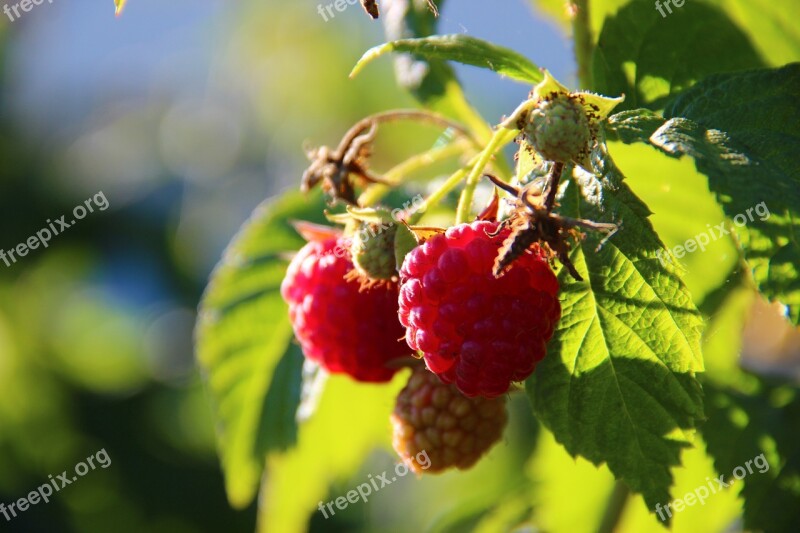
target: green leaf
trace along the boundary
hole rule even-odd
[[[563,0],[528,0],[536,8],[553,19],[565,28],[569,28],[572,22],[571,11],[568,3]],[[590,13],[592,32],[597,36],[607,16],[615,12],[631,0],[591,0],[590,5]]]
[[[732,483],[732,490],[741,485],[740,494],[744,499],[744,527],[748,530],[771,532],[784,532],[795,531],[800,518],[800,449],[797,444],[800,439],[800,387],[770,383],[751,376],[748,384],[741,386],[720,386],[713,383],[704,383],[708,420],[701,429],[709,452],[714,458],[717,471],[725,476],[726,483]]]
[[[318,410],[312,418],[300,426],[297,446],[283,453],[271,455],[268,461],[268,474],[264,477],[257,530],[265,532],[279,531],[289,533],[307,531],[310,514],[319,513],[318,504],[344,495],[336,494],[326,497],[330,485],[336,481],[342,481],[355,472],[372,450],[379,446],[389,448],[390,433],[388,420],[394,405],[394,398],[407,380],[407,374],[403,371],[389,384],[359,384],[345,376],[331,375],[322,396]]]
[[[707,4],[713,4],[726,14],[747,36],[762,57],[772,66],[782,65],[800,57],[800,27],[793,23],[796,14],[797,6],[792,2],[783,2],[771,0],[706,0]],[[600,33],[607,18],[613,15],[630,0],[592,0],[590,12],[592,30],[596,35]],[[571,19],[564,0],[530,0],[531,4],[555,20],[564,28],[570,28]],[[673,6],[673,12],[679,12],[692,2],[688,2],[680,8]],[[657,13],[653,1],[649,1],[650,10]]]
[[[284,450],[296,444],[297,434],[297,412],[300,404],[303,387],[303,365],[305,358],[299,345],[295,343],[290,343],[288,348],[276,366],[271,379],[271,383],[264,401],[261,427],[257,437],[256,450]]]
[[[398,224],[397,231],[395,237],[394,251],[395,257],[395,264],[399,270],[403,264],[406,255],[412,250],[417,247],[418,243],[414,233],[404,224]]]
[[[771,313],[763,314],[768,304],[761,302],[756,305],[758,294],[748,288],[731,292],[718,312],[712,316],[704,336],[704,354],[708,369],[703,378],[707,420],[700,428],[709,454],[714,460],[716,471],[734,482],[728,492],[744,499],[744,522],[747,530],[784,532],[795,530],[800,517],[800,456],[796,443],[800,437],[800,388],[795,384],[785,384],[760,378],[742,370],[740,355],[750,351],[745,347],[743,352],[742,332],[748,327],[749,344],[753,344],[756,325],[747,323],[755,316],[760,324],[772,324],[776,317]],[[777,339],[775,346],[759,355],[758,348],[747,357],[751,365],[769,353],[768,359],[773,360],[782,349]],[[748,460],[751,468],[741,482],[732,478],[737,467],[748,468]],[[769,467],[755,468],[754,459],[763,453]],[[756,337],[772,342],[775,324],[768,327],[773,333],[755,333]],[[790,343],[790,336],[785,336],[785,344]],[[714,494],[715,499],[723,496]]]
[[[534,522],[541,531],[563,532],[601,530],[598,526],[615,499],[614,477],[605,466],[596,467],[582,458],[572,458],[555,441],[549,432],[543,432],[535,455],[526,468],[533,482]],[[670,530],[676,533],[723,532],[740,516],[741,508],[735,497],[730,494],[716,494],[702,505],[687,506],[679,513],[673,513]],[[715,476],[712,461],[706,454],[703,446],[697,446],[683,450],[681,456],[682,466],[674,469],[675,483],[673,492],[677,497],[682,497]],[[663,523],[650,507],[643,504],[640,495],[630,497],[614,530],[622,532],[655,532],[668,530],[655,526]]]
[[[761,56],[767,60],[771,66],[779,66],[795,60],[800,57],[800,27],[794,23],[797,15],[797,3],[788,1],[780,2],[772,0],[711,0],[716,4],[732,18],[748,36],[758,50]]]
[[[468,126],[474,134],[485,141],[491,136],[491,129],[467,101],[451,67],[443,60],[416,58],[406,53],[396,56],[394,63],[398,85],[408,90],[423,106],[453,118]],[[382,16],[387,41],[428,37],[435,33],[439,19],[433,16],[425,1],[403,0],[393,0],[392,8]]]
[[[626,99],[621,108],[645,107],[651,109],[662,109],[668,98],[681,92],[709,74],[756,68],[765,66],[746,35],[731,21],[726,13],[717,7],[695,2],[688,2],[679,8],[673,6],[672,13],[663,18],[651,0],[634,0],[607,19],[599,37],[593,60],[594,90],[602,94],[626,94]]]
[[[670,501],[669,488],[672,483],[670,467],[680,463],[680,450],[690,445],[696,420],[703,416],[701,394],[695,373],[704,369],[699,345],[703,322],[677,272],[669,263],[658,260],[664,248],[648,220],[649,210],[627,187],[620,172],[605,152],[596,154],[597,176],[576,168],[573,181],[567,183],[561,201],[560,214],[596,221],[621,224],[621,229],[601,246],[601,236],[591,233],[574,245],[570,258],[585,281],[576,283],[562,267],[560,274],[562,318],[548,348],[548,353],[526,385],[536,413],[572,455],[581,455],[595,464],[606,463],[615,476],[624,480],[631,489],[642,494],[649,508]]]
[[[707,189],[707,177],[698,171],[691,158],[673,159],[644,144],[624,144],[620,142],[608,142],[608,149],[618,167],[624,169],[628,185],[653,213],[648,219],[667,248],[671,249],[708,232],[707,223],[714,225],[725,221],[726,217],[714,194]],[[740,252],[733,238],[729,235],[712,241],[702,250],[698,249],[693,253],[687,253],[680,261],[685,268],[681,275],[699,310],[707,316],[717,312],[711,300],[717,300],[744,282],[743,275],[731,276],[742,261]],[[707,365],[707,357],[704,350],[704,360]],[[657,116],[658,122],[663,123],[663,119]]]
[[[617,113],[609,117],[606,129],[609,139],[619,140],[626,144],[630,144],[638,142],[647,142],[650,136],[658,130],[665,122],[664,118],[660,114],[643,108],[624,111]]]
[[[296,429],[294,416],[299,400],[300,370],[297,349],[291,346],[292,332],[286,307],[280,295],[280,287],[287,265],[286,252],[299,248],[304,243],[287,221],[291,219],[318,220],[323,210],[322,198],[317,194],[311,202],[299,193],[290,193],[279,200],[262,204],[234,238],[214,272],[201,302],[196,330],[196,352],[213,404],[218,443],[229,500],[235,507],[244,507],[252,500],[258,487],[267,451],[286,448],[293,443]]]
[[[710,189],[715,193],[726,215],[734,222],[728,226],[737,236],[759,290],[769,298],[787,305],[789,317],[796,324],[800,323],[800,195],[800,164],[796,154],[800,152],[800,64],[792,64],[780,69],[711,76],[679,97],[666,110],[667,119],[659,127],[652,114],[618,114],[608,121],[624,142],[647,142],[673,157],[688,155],[694,158],[698,170],[707,175]]]
[[[422,38],[397,40],[375,47],[367,51],[357,63],[350,75],[355,76],[371,61],[388,53],[395,52],[411,53],[422,58],[452,61],[488,69],[517,81],[532,84],[542,81],[543,75],[536,65],[523,56],[512,50],[463,34],[441,35]]]

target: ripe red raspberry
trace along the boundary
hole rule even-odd
[[[389,381],[397,369],[385,366],[390,360],[411,354],[402,339],[404,331],[397,318],[397,302],[398,290],[396,284],[385,284],[362,290],[358,281],[347,281],[344,276],[354,267],[349,258],[350,240],[340,237],[306,244],[293,259],[281,286],[281,294],[289,305],[290,318],[297,338],[306,356],[332,373],[346,373],[359,381],[372,382]]]
[[[430,239],[407,255],[400,272],[400,322],[407,327],[406,340],[411,349],[422,351],[429,369],[439,375],[443,381],[455,384],[462,393],[469,397],[477,396],[494,397],[505,393],[513,381],[524,380],[532,373],[537,362],[544,357],[547,343],[560,316],[560,307],[557,297],[558,281],[537,247],[525,252],[500,279],[493,276],[492,266],[508,230],[492,238],[488,234],[497,229],[497,223],[482,221],[456,226]]]
[[[465,469],[470,467],[501,438],[507,419],[505,397],[490,399],[465,397],[453,386],[441,382],[437,376],[425,368],[414,369],[407,385],[399,394],[391,419],[393,427],[393,446],[406,464],[415,472],[438,472],[451,467]],[[425,457],[427,461],[421,461],[419,457]]]

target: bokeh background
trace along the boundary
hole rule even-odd
[[[0,516],[0,531],[47,532],[249,532],[255,530],[257,503],[237,512],[228,505],[215,446],[210,406],[194,363],[192,337],[197,305],[210,273],[231,236],[261,201],[297,184],[306,162],[302,143],[335,144],[349,125],[371,112],[414,105],[412,99],[396,87],[389,59],[378,60],[354,81],[346,76],[364,50],[383,41],[381,25],[370,21],[356,4],[326,22],[317,12],[317,0],[130,0],[123,17],[114,19],[112,0],[53,0],[12,22],[0,15],[0,249],[8,250],[101,190],[110,204],[9,267],[0,261],[0,502],[10,503],[103,448],[113,461],[108,469],[95,469],[44,504],[38,504],[8,523]],[[449,474],[419,485],[409,476],[378,494],[369,505],[353,505],[330,521],[315,513],[311,531],[472,531],[471,515],[497,504],[497,522],[528,514],[536,503],[539,522],[562,532],[586,517],[578,509],[601,509],[614,482],[609,472],[570,458],[545,432],[540,434],[524,398],[516,394],[511,403],[512,422],[504,442],[467,475]],[[483,0],[452,0],[442,15],[440,33],[467,33],[517,50],[572,87],[575,67],[565,30],[534,11],[528,0]],[[776,309],[756,303],[749,325],[736,329],[712,328],[707,339],[709,369],[737,365],[738,343],[732,341],[745,329],[744,364],[757,371],[799,378],[800,340],[782,324]],[[647,148],[613,146],[614,154],[654,212],[654,223],[669,246],[687,237],[669,232],[670,221],[707,200],[692,199],[681,212],[667,184],[674,172],[693,172],[691,161],[673,161],[654,168]],[[492,123],[526,97],[529,88],[473,68],[456,66],[470,101]],[[374,165],[379,169],[432,145],[436,133],[400,127],[385,130]],[[692,508],[681,515],[684,530],[718,531],[735,526],[740,507],[734,492],[718,495],[713,513]],[[687,281],[695,296],[709,290],[709,271],[729,271],[736,258],[732,244],[722,242],[691,266]],[[395,456],[376,450],[349,480],[341,480],[330,491],[330,500],[395,464]],[[702,450],[684,453],[685,469],[677,473],[678,494],[714,472]],[[652,521],[640,504],[624,522],[630,532]],[[752,305],[752,294],[744,294],[725,309],[734,314]],[[295,487],[315,473],[298,467]],[[531,500],[531,483],[549,487]],[[724,220],[716,207],[706,220]],[[538,436],[537,457],[528,458]]]
[[[254,531],[256,508],[233,512],[227,503],[215,447],[210,409],[193,361],[192,335],[196,306],[210,272],[229,239],[260,201],[288,187],[296,187],[305,164],[302,142],[334,144],[349,125],[370,112],[413,104],[395,87],[390,61],[379,61],[354,81],[346,75],[364,50],[383,41],[380,24],[371,22],[356,4],[325,23],[312,0],[252,1],[131,0],[122,18],[114,19],[112,0],[57,1],[40,5],[14,22],[0,16],[0,248],[8,250],[101,190],[111,206],[91,215],[8,268],[0,262],[0,501],[8,504],[104,447],[113,461],[109,469],[95,469],[45,504],[37,504],[8,523],[0,516],[0,531],[162,531],[167,532]],[[500,0],[503,16],[487,15],[483,0],[460,0],[449,7],[442,20],[443,32],[466,32],[515,48],[548,65],[560,78],[570,80],[573,68],[567,37],[550,21],[533,19],[530,5],[522,0]],[[503,101],[519,101],[529,89],[474,69],[462,68],[472,102],[493,121],[504,112]],[[432,140],[400,129],[381,152],[388,160]]]

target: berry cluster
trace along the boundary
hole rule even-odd
[[[545,354],[545,347],[560,316],[557,281],[546,260],[536,247],[526,251],[498,278],[493,273],[493,263],[510,231],[494,222],[481,221],[456,226],[432,237],[408,253],[398,273],[390,243],[394,238],[395,230],[354,246],[351,237],[329,236],[310,240],[293,258],[281,288],[297,339],[307,357],[331,373],[344,373],[361,382],[387,382],[406,363],[414,363],[413,352],[423,355],[427,368],[417,365],[399,397],[392,417],[395,449],[413,470],[415,457],[424,450],[432,460],[427,471],[469,467],[501,437],[506,420],[504,395],[515,381],[525,380]],[[379,265],[377,272],[365,265]]]
[[[356,194],[357,180],[391,189],[397,182],[372,173],[368,164],[379,122],[408,118],[445,126],[469,139],[469,133],[447,119],[432,113],[401,110],[373,115],[354,124],[335,149],[323,147],[308,151],[311,164],[302,179],[301,191],[320,186],[333,204],[345,204],[347,213],[327,214],[330,221],[345,225],[344,236],[323,230],[294,257],[282,287],[296,336],[308,358],[330,372],[347,374],[358,381],[386,382],[403,366],[413,366],[411,378],[399,395],[391,419],[394,429],[394,447],[411,469],[422,470],[414,459],[424,451],[431,460],[426,471],[471,467],[501,436],[506,422],[505,395],[534,372],[561,317],[558,282],[549,261],[557,257],[576,281],[581,276],[569,259],[570,238],[581,238],[579,228],[613,233],[618,226],[565,217],[556,213],[558,184],[566,165],[573,163],[589,168],[588,156],[596,141],[597,121],[621,99],[606,99],[595,95],[569,92],[545,72],[545,80],[534,88],[530,98],[500,126],[519,130],[527,150],[535,150],[550,166],[546,188],[532,182],[518,187],[489,175],[494,185],[513,196],[513,210],[500,216],[498,195],[475,222],[458,224],[447,229],[412,227],[413,212],[403,208],[401,217],[388,217],[386,208],[371,207]],[[461,199],[467,207],[472,199],[466,187]],[[445,193],[438,193],[422,203],[436,203]],[[481,168],[469,171],[473,184]]]

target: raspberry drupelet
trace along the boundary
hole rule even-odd
[[[496,397],[507,392],[512,382],[526,379],[546,353],[546,346],[560,317],[560,307],[557,296],[559,284],[546,259],[537,247],[525,252],[499,279],[492,274],[493,263],[508,232],[503,230],[493,237],[488,236],[499,227],[496,222],[479,221],[459,225],[429,239],[406,256],[400,272],[401,285],[399,301],[400,322],[406,327],[406,341],[412,349],[422,352],[428,368],[447,383],[453,383],[466,396]]]
[[[403,339],[404,330],[398,320],[398,290],[396,284],[384,284],[362,289],[358,280],[349,281],[345,277],[353,268],[349,252],[350,240],[342,237],[307,243],[292,260],[281,287],[281,294],[289,306],[290,319],[296,336],[306,357],[318,363],[330,373],[344,373],[361,382],[387,382],[399,368],[386,365],[394,359],[411,354]]]

